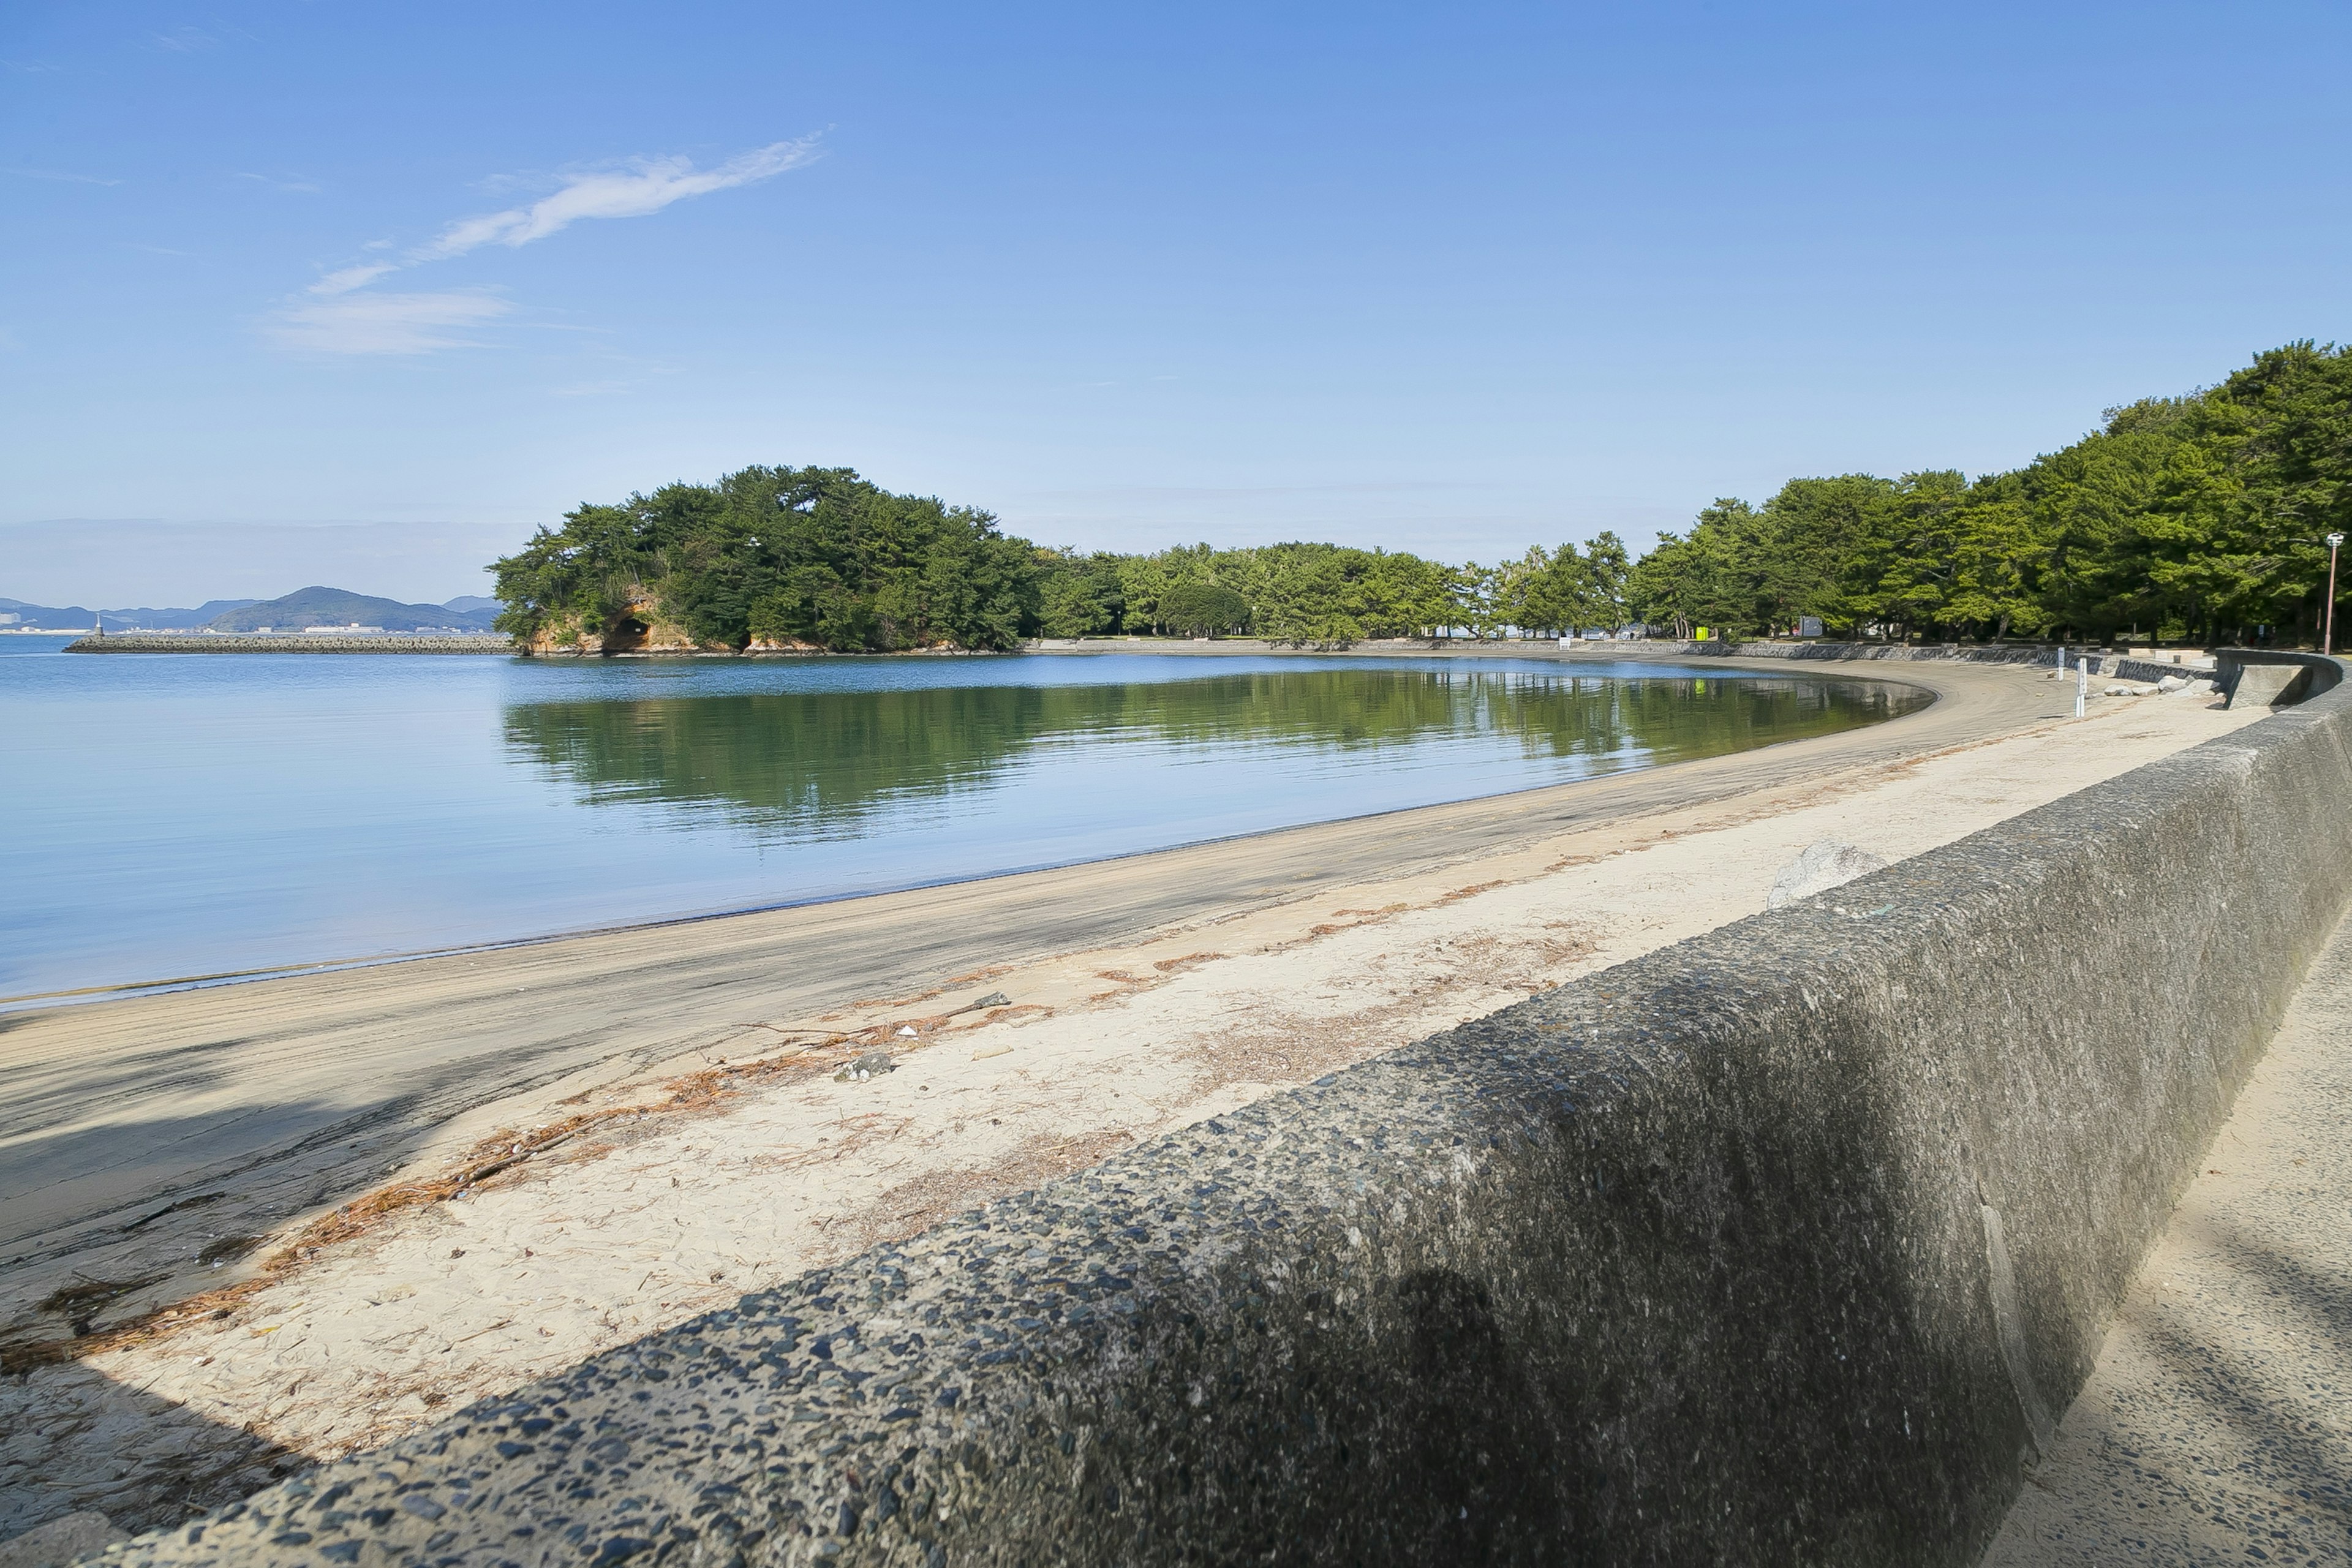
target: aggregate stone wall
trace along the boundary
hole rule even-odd
[[[322,1468],[200,1523],[112,1550],[122,1563],[1150,1564],[1205,1563],[1969,1563],[1997,1524],[2036,1442],[2089,1371],[2105,1319],[2352,889],[2352,690],[2337,689],[2203,746],[1794,906],[1656,952],[799,1280],[463,1413],[383,1451]]]

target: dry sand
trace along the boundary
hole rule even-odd
[[[991,968],[944,992],[755,1019],[681,1073],[566,1080],[474,1113],[461,1128],[477,1147],[419,1175],[415,1197],[448,1193],[452,1173],[514,1160],[442,1201],[412,1202],[362,1222],[331,1215],[290,1261],[240,1296],[62,1365],[37,1368],[0,1390],[0,1536],[81,1507],[149,1526],[219,1501],[289,1464],[376,1445],[440,1412],[677,1322],[985,1199],[1081,1168],[1140,1140],[1266,1095],[1564,982],[1759,911],[1776,872],[1812,842],[1841,838],[1896,860],[2260,718],[2192,699],[2144,697],[1992,740],[1562,831],[1470,860],[1160,928],[1147,940]],[[843,1064],[880,1047],[896,1069],[842,1079]],[[997,991],[1017,1005],[963,1008]]]
[[[2343,1222],[2352,1205],[2352,921],[2343,923],[2317,960],[2121,1302],[2089,1378],[2036,1461],[1980,1568],[2093,1568],[2118,1563],[2179,1568],[2214,1563],[2342,1564],[2352,1550],[2352,1234]]]

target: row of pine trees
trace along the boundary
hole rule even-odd
[[[1007,649],[1029,637],[1245,632],[1303,647],[1441,634],[1556,633],[1633,623],[1741,635],[1790,631],[1817,617],[1830,635],[1894,640],[2065,637],[2312,641],[2324,613],[2331,534],[2352,514],[2352,350],[2298,342],[2266,353],[2215,387],[2108,410],[2100,429],[2019,469],[1970,479],[1953,469],[1792,479],[1762,505],[1720,499],[1636,563],[1612,532],[1491,565],[1308,542],[1223,550],[1203,544],[1135,554],[1046,549],[1003,533],[990,512],[882,490],[849,469],[748,468],[710,485],[677,484],[617,503],[582,506],[495,567],[504,629],[528,640],[597,634],[652,597],[665,616],[707,644],[740,647],[756,641],[865,652],[931,647]]]
[[[1955,470],[1923,470],[1890,479],[1864,475],[1792,480],[1761,507],[1719,500],[1683,535],[1666,535],[1631,574],[1628,603],[1643,619],[1751,631],[1784,630],[1814,615],[1835,635],[1932,639],[2048,636],[2315,642],[2330,574],[2327,539],[2352,518],[2352,351],[2302,342],[2265,353],[2219,385],[2186,396],[2147,399],[2108,411],[2098,431],[2015,470],[1969,479]]]

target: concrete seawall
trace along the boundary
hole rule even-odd
[[[2093,678],[2151,682],[2182,676],[2212,679],[2223,693],[2234,699],[2239,682],[2248,668],[2280,670],[2277,680],[2266,684],[2263,705],[2288,706],[2336,686],[2341,678],[2336,661],[2299,652],[2225,647],[2212,651],[2210,663],[2182,665],[2069,648],[2070,662],[2086,666]],[[1694,643],[1673,645],[1682,653],[1813,662],[1944,661],[2054,667],[2059,651],[2055,646],[1983,647],[1962,645],[1879,645],[1829,642],[1792,643],[1756,642],[1715,648],[1713,645]]]
[[[515,655],[518,650],[505,637],[441,637],[389,635],[379,637],[289,636],[196,636],[184,637],[121,634],[82,638],[68,646],[65,652],[114,654],[263,653],[288,654]]]
[[[2352,770],[2352,692],[2336,688],[2233,734],[1821,896],[1638,960],[799,1280],[463,1413],[389,1449],[321,1468],[190,1527],[114,1549],[121,1562],[1122,1563],[1689,1562],[1968,1563],[1997,1528],[2028,1458],[2088,1372],[2108,1314],[2352,890],[2352,841],[2339,809]]]
[[[2059,646],[2011,645],[1990,647],[1959,644],[1897,645],[1820,641],[1816,642],[1754,642],[1737,644],[1684,643],[1672,645],[1679,653],[1824,662],[1912,662],[1927,660],[2029,666],[2056,666]],[[2071,647],[2065,649],[2071,668],[2077,663],[2086,664],[2093,677],[2154,682],[2167,677],[2211,675],[2210,665],[2189,666]],[[2262,658],[2289,661],[2305,657],[2294,654],[2264,654]]]

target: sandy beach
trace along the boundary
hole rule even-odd
[[[238,1275],[244,1247],[397,1175],[463,1152],[506,1120],[516,1097],[563,1098],[673,1063],[733,1058],[782,1043],[778,1032],[868,1000],[943,995],[988,973],[1477,859],[1559,833],[1923,754],[2071,712],[2071,694],[2022,670],[1937,664],[1862,675],[1937,691],[1935,704],[1887,724],[1626,774],[1014,876],[706,921],[632,926],[625,900],[583,915],[620,928],[572,938],[197,990],[0,1012],[0,1092],[12,1109],[1,1142],[0,1349],[126,1318]],[[39,1310],[59,1289],[82,1292],[58,1310]]]
[[[10,1051],[45,1043],[92,1084],[133,1082],[143,1058],[215,1045],[215,1092],[243,1103],[331,1101],[323,1074],[401,1108],[357,1153],[296,1123],[241,1156],[240,1197],[173,1207],[220,1173],[171,1169],[162,1155],[91,1161],[78,1204],[51,1193],[49,1258],[11,1266],[19,1322],[59,1280],[116,1280],[177,1255],[153,1283],[98,1302],[73,1359],[33,1365],[5,1384],[0,1537],[74,1508],[97,1508],[136,1528],[215,1504],[299,1462],[373,1446],[425,1419],[974,1205],[1763,908],[1774,875],[1809,844],[1835,837],[1897,860],[2261,717],[2193,698],[2105,699],[2073,721],[2070,692],[2025,670],[1935,666],[1900,671],[1943,696],[1926,712],[1869,731],[1638,775],[937,891],[923,901],[877,900],[13,1019]],[[513,1034],[528,1066],[502,1080],[461,1049],[419,1064],[421,1039]],[[342,1179],[362,1160],[376,1176],[279,1216],[264,1239],[219,1249],[270,1202]],[[89,1146],[137,1144],[140,1106],[89,1092],[82,1123]],[[352,1062],[442,1084],[447,1103],[387,1094]]]

